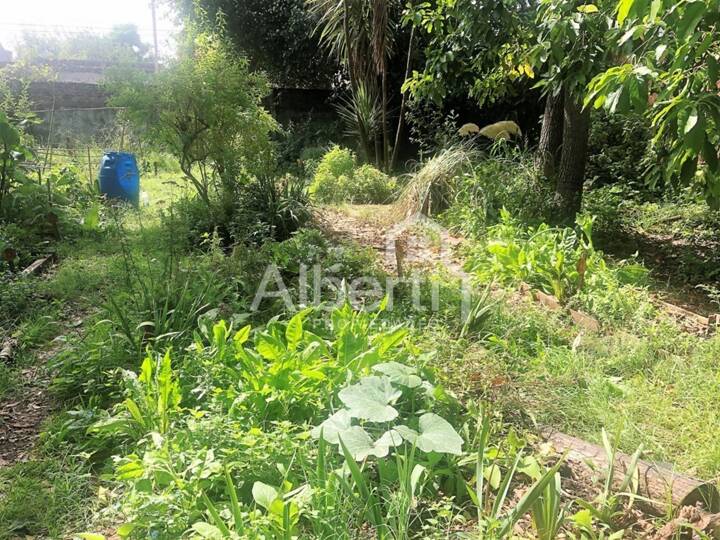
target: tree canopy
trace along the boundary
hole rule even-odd
[[[150,53],[150,46],[142,41],[136,26],[131,24],[114,25],[108,34],[100,35],[90,32],[83,32],[67,36],[61,35],[41,35],[29,32],[24,33],[18,49],[20,58],[26,60],[86,60],[109,61],[139,61],[147,59]]]
[[[329,87],[337,65],[319,45],[319,34],[315,32],[317,23],[306,8],[304,0],[171,0],[184,16],[208,29],[224,33],[230,38],[238,49],[248,55],[253,66],[266,72],[272,81],[279,85],[305,87]]]

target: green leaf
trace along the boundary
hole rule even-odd
[[[134,460],[119,466],[116,470],[116,479],[121,480],[127,480],[134,479],[142,477],[145,471],[143,466],[141,462]]]
[[[598,7],[594,4],[585,4],[577,7],[577,11],[578,11],[585,14],[597,13],[599,11]]]
[[[373,366],[373,371],[380,373],[389,377],[393,383],[410,388],[416,388],[422,384],[422,379],[417,374],[417,369],[393,361],[391,362],[383,363]]]
[[[656,62],[660,62],[664,55],[666,50],[667,50],[667,45],[665,44],[659,44],[655,51],[655,56]]]
[[[619,25],[622,25],[625,20],[628,16],[634,4],[635,0],[620,0],[618,6],[617,21]]]
[[[707,57],[708,73],[708,81],[712,90],[716,87],[719,76],[718,60],[712,55],[708,53]]]
[[[707,4],[703,1],[698,1],[687,4],[685,10],[684,14],[678,26],[678,29],[681,39],[687,39],[694,33],[695,29],[705,13],[707,9]]]
[[[296,349],[303,336],[303,330],[302,313],[299,313],[292,317],[292,318],[289,322],[286,329],[286,339],[288,344],[288,348],[292,350]]]
[[[82,219],[82,225],[85,230],[89,231],[93,231],[98,229],[100,222],[100,204],[96,204],[91,205],[91,206],[84,215]]]
[[[687,147],[691,149],[694,153],[698,154],[702,151],[704,144],[706,140],[706,136],[703,123],[699,122],[690,132],[685,135],[685,143]]]
[[[389,334],[384,336],[381,340],[378,348],[380,355],[384,355],[387,351],[394,347],[398,344],[405,338],[409,331],[405,328],[399,328]]]
[[[133,523],[125,523],[121,525],[116,529],[116,534],[123,538],[128,537],[136,527]]]
[[[83,540],[106,540],[106,537],[104,535],[95,533],[81,533],[77,535],[79,536],[78,537]]]
[[[702,151],[703,158],[707,164],[710,171],[714,173],[717,173],[719,169],[718,149],[706,138],[703,148],[703,153]]]
[[[697,124],[699,118],[697,109],[693,109],[690,114],[685,124],[684,130],[684,134],[688,134]]]
[[[148,427],[142,414],[137,404],[131,399],[129,398],[124,401],[126,407],[130,413],[133,419],[145,429]]]
[[[269,511],[274,501],[278,499],[278,491],[273,487],[258,481],[253,484],[252,493],[254,501],[260,506]]]
[[[242,346],[249,338],[251,330],[251,325],[247,325],[238,331],[233,338],[236,347]]]
[[[0,146],[5,146],[8,150],[14,148],[20,144],[20,135],[18,131],[8,122],[4,120],[0,120]]]
[[[261,356],[268,360],[278,360],[285,354],[285,348],[279,340],[269,334],[263,333],[258,336],[256,340],[256,349]]]
[[[650,20],[653,21],[655,20],[663,6],[663,0],[652,0],[651,4],[650,15]]]
[[[402,425],[395,428],[400,435],[421,450],[427,453],[431,452],[446,453],[457,455],[461,455],[463,440],[449,423],[441,417],[433,413],[426,413],[420,417],[419,423],[420,433],[406,426]]]
[[[224,538],[223,534],[220,529],[208,523],[204,522],[198,522],[192,525],[192,530],[198,534],[201,538],[215,540],[221,540]]]
[[[341,409],[332,415],[318,426],[311,430],[311,436],[316,439],[320,438],[321,433],[324,440],[332,444],[339,444],[338,435],[348,430],[351,426],[351,414],[345,409]]]
[[[392,387],[390,379],[386,377],[369,376],[361,379],[359,383],[345,388],[339,392],[338,396],[348,409],[352,417],[375,422],[388,422],[394,420],[398,415],[397,410],[391,406],[401,395],[401,391]]]
[[[362,461],[371,455],[381,458],[388,456],[390,447],[398,445],[402,443],[402,438],[399,433],[391,430],[387,432],[379,439],[374,443],[367,432],[361,426],[353,426],[340,434],[339,440],[342,440],[347,450],[355,460]]]
[[[502,478],[501,472],[499,466],[496,464],[492,464],[492,465],[483,469],[483,476],[493,490],[497,490],[500,485]]]
[[[682,164],[680,172],[680,178],[682,183],[686,185],[689,184],[694,177],[696,173],[697,169],[697,156],[692,156],[685,159]]]
[[[577,525],[588,529],[592,529],[592,515],[590,511],[586,509],[583,509],[574,514],[571,518],[573,522]]]

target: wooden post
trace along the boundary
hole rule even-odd
[[[405,245],[404,239],[401,237],[397,237],[394,242],[396,264],[396,268],[398,277],[402,278],[404,274]]]
[[[124,145],[125,129],[125,122],[123,121],[121,125],[121,135],[120,140],[119,151],[122,152],[123,150]]]
[[[43,166],[42,171],[43,176],[48,166],[52,167],[52,136],[54,124],[55,104],[55,98],[54,83],[53,85],[53,99],[50,119],[48,131],[47,144],[46,152]]]
[[[91,155],[90,146],[88,146],[87,149],[88,170],[89,174],[89,185],[92,189],[94,185],[93,168],[92,169]]]

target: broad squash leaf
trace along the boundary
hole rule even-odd
[[[395,428],[401,435],[405,439],[414,444],[421,450],[427,453],[431,452],[446,453],[457,455],[461,455],[463,441],[452,426],[443,418],[433,413],[426,413],[420,417],[419,423],[420,433],[406,426],[402,425]]]
[[[348,409],[352,417],[374,422],[388,422],[393,420],[398,416],[398,412],[392,405],[401,395],[401,391],[393,388],[389,377],[368,376],[361,379],[359,383],[345,388],[339,392],[338,396]]]

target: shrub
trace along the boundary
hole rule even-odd
[[[650,150],[649,142],[652,137],[651,129],[647,121],[638,115],[618,115],[602,113],[595,113],[590,132],[586,177],[593,187],[615,184],[629,185],[642,191],[650,191],[647,181],[647,173],[654,160]]]
[[[315,146],[303,148],[299,158],[304,172],[308,178],[313,178],[323,157],[327,151],[327,147]]]
[[[126,108],[126,114],[148,142],[156,148],[170,153],[179,161],[182,172],[208,207],[212,206],[211,197],[217,192],[234,194],[254,175],[267,173],[272,163],[272,147],[269,136],[277,127],[275,121],[262,106],[262,100],[269,92],[268,82],[262,74],[251,72],[248,59],[234,53],[221,39],[201,33],[185,44],[185,50],[178,60],[158,74],[146,75],[135,72],[118,72],[109,77],[107,85],[114,105]]]
[[[350,203],[376,203],[387,202],[392,195],[395,188],[395,182],[389,176],[370,165],[366,164],[355,170],[351,183],[347,190]]]
[[[287,174],[284,178],[261,177],[253,180],[236,196],[213,200],[210,213],[204,201],[196,197],[184,197],[173,203],[167,211],[161,214],[165,227],[174,234],[177,240],[182,240],[186,249],[203,244],[211,236],[216,234],[224,246],[240,243],[258,245],[268,239],[279,241],[285,240],[307,223],[311,217],[311,207],[306,188],[302,179]]]
[[[488,282],[496,279],[506,283],[525,282],[565,302],[571,301],[595,313],[609,314],[621,319],[632,312],[638,298],[624,285],[643,285],[649,272],[639,264],[628,262],[612,267],[607,264],[602,253],[594,248],[592,240],[593,217],[579,215],[576,228],[552,228],[545,224],[527,228],[514,219],[507,210],[502,210],[500,223],[488,229],[487,239],[470,258],[468,265],[481,279]]]
[[[506,209],[520,223],[536,225],[546,220],[549,215],[552,192],[551,186],[543,182],[530,156],[523,153],[512,153],[505,156],[498,155],[486,157],[476,162],[472,170],[458,177],[455,188],[456,192],[453,204],[443,216],[446,222],[467,236],[483,236],[487,227],[499,222],[502,209]]]
[[[393,179],[370,165],[356,166],[356,157],[350,150],[334,145],[323,157],[316,170],[310,192],[315,199],[321,202],[328,203],[348,202],[355,204],[374,204],[387,202],[391,197],[396,187]]]

